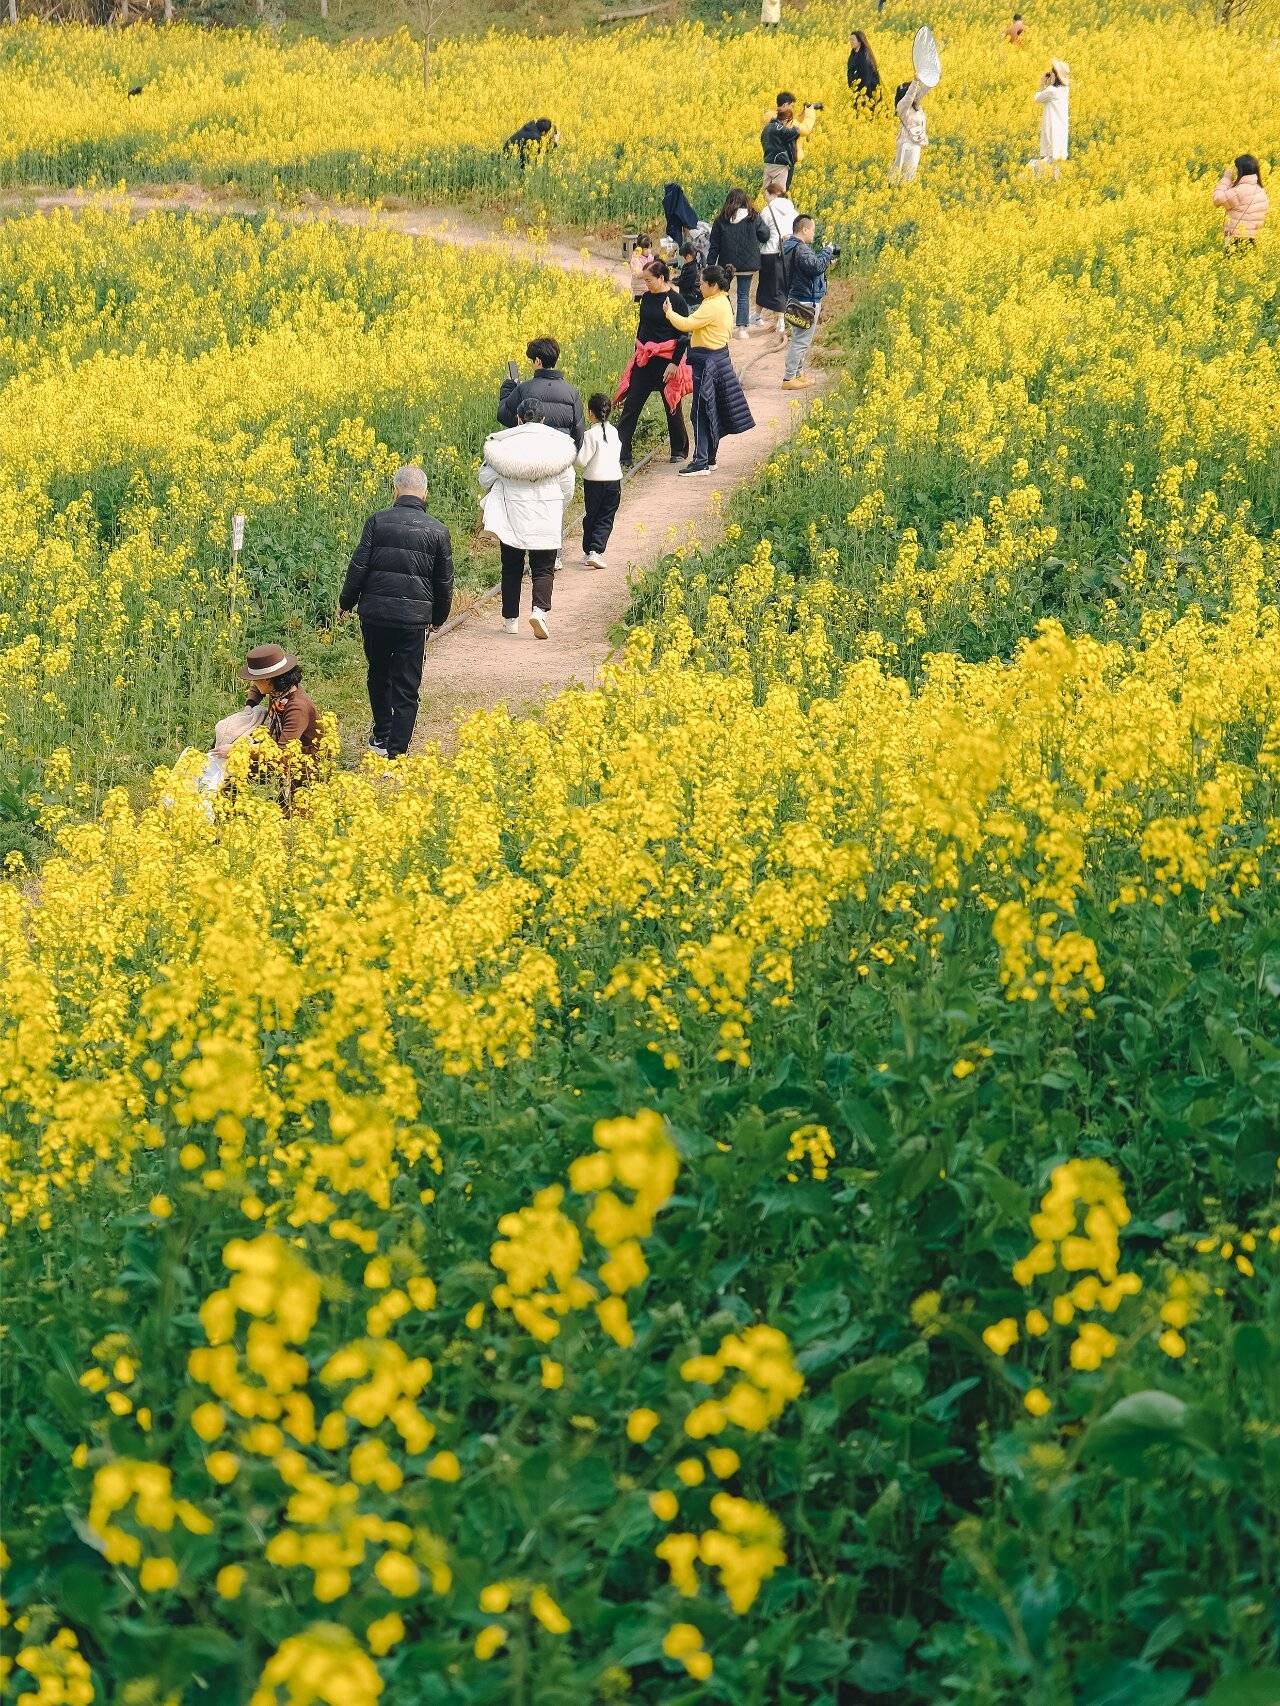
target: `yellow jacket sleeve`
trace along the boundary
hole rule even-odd
[[[683,332],[692,332],[709,323],[712,317],[709,312],[707,302],[698,306],[691,315],[683,315],[668,306],[667,319],[669,324]]]

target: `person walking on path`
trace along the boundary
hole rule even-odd
[[[795,116],[795,95],[788,91],[779,91],[774,109],[766,114],[761,136],[763,159],[763,187],[767,189],[771,182],[780,183],[782,188],[789,189],[796,165],[803,157],[804,140],[814,130],[820,106],[806,103],[799,121]]]
[[[575,452],[581,446],[586,428],[582,399],[577,389],[567,381],[558,366],[561,346],[554,337],[537,337],[527,345],[526,355],[532,364],[533,371],[529,379],[520,382],[509,376],[501,382],[497,415],[500,425],[513,429],[518,422],[520,405],[526,400],[535,399],[542,407],[542,421],[549,427],[567,434],[572,440]]]
[[[486,495],[483,507],[483,527],[499,539],[501,559],[501,599],[503,626],[508,633],[518,633],[521,588],[527,561],[534,600],[529,622],[537,639],[547,640],[555,571],[563,535],[564,509],[573,496],[576,449],[570,436],[548,424],[543,404],[536,396],[526,396],[518,404],[516,426],[487,437],[478,482]]]
[[[1056,176],[1061,163],[1069,157],[1069,66],[1060,59],[1054,59],[1042,77],[1040,86],[1034,97],[1041,110],[1039,158],[1033,165],[1036,170],[1051,169]]]
[[[783,243],[791,234],[797,212],[795,205],[786,191],[775,184],[766,189],[762,219],[769,233],[761,249],[760,266],[756,297],[757,307],[762,312],[776,315],[775,325],[779,333],[786,332],[783,317],[786,299],[781,282],[781,252]]]
[[[683,397],[691,393],[694,384],[688,362],[689,338],[688,332],[676,332],[666,318],[664,304],[669,303],[680,314],[689,314],[691,304],[671,287],[669,266],[657,259],[646,270],[646,295],[640,299],[635,349],[612,400],[624,404],[617,424],[622,467],[632,466],[634,435],[643,410],[651,395],[660,395],[666,413],[671,462],[684,461],[690,444],[682,410]]]
[[[877,63],[866,33],[860,29],[855,29],[851,34],[851,48],[847,62],[847,82],[857,110],[866,110],[878,103],[881,78]]]
[[[584,493],[583,542],[584,560],[589,567],[603,571],[609,566],[604,556],[621,500],[621,442],[618,430],[608,424],[612,406],[610,399],[602,393],[595,393],[588,400],[589,428],[576,460],[582,470]]]
[[[707,474],[716,463],[720,437],[749,431],[756,425],[727,351],[734,324],[727,294],[733,279],[731,267],[711,264],[703,272],[703,301],[691,315],[682,315],[671,308],[669,298],[663,297],[664,314],[672,327],[691,334],[691,365],[694,385],[692,409],[694,439],[692,460],[679,472],[681,477]]]
[[[918,168],[922,149],[928,145],[927,123],[922,104],[926,87],[914,77],[910,82],[899,86],[895,94],[895,108],[899,124],[894,160],[890,174],[890,182],[902,184],[914,181]]]
[[[784,365],[783,389],[807,389],[815,382],[804,371],[828,287],[827,272],[840,251],[834,245],[825,245],[819,250],[814,250],[815,223],[811,216],[802,213],[795,220],[792,233],[783,245],[783,260],[788,286],[787,296],[794,315]]]
[[[406,464],[395,472],[393,505],[368,517],[348,567],[339,602],[340,616],[359,615],[367,666],[367,685],[373,724],[369,748],[376,756],[395,758],[408,753],[418,713],[427,631],[442,626],[450,614],[453,592],[452,542],[446,525],[426,511],[427,481],[422,469]]]
[[[745,190],[735,187],[729,191],[722,208],[713,224],[708,260],[709,265],[724,264],[731,268],[734,276],[737,306],[736,313],[737,336],[742,340],[750,337],[752,283],[760,268],[762,244],[768,239],[768,226],[756,212]],[[761,316],[757,313],[754,321],[761,324]]]
[[[1227,210],[1223,230],[1223,238],[1228,251],[1238,244],[1252,246],[1263,227],[1269,207],[1269,198],[1262,184],[1261,166],[1257,158],[1250,154],[1241,154],[1225,172],[1213,191],[1213,203]]]

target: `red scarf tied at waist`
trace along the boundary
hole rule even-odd
[[[675,352],[676,340],[670,339],[661,342],[637,341],[634,353],[621,377],[613,399],[615,404],[621,401],[628,390],[633,369],[646,367],[651,360],[659,359],[670,363]],[[674,413],[684,397],[692,394],[693,388],[692,372],[686,356],[682,358],[674,375],[664,381],[662,389],[664,400],[670,413]]]

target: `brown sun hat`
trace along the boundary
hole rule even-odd
[[[242,679],[251,682],[270,680],[298,666],[296,660],[277,644],[267,644],[254,647],[248,653],[245,664],[239,672]]]

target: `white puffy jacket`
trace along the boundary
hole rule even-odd
[[[570,436],[544,424],[530,422],[492,434],[486,439],[478,483],[487,494],[483,508],[483,526],[503,543],[524,550],[559,549],[562,542],[564,507],[574,494],[575,444]]]

